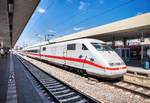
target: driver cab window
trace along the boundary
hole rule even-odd
[[[102,51],[113,51],[113,49],[109,46],[103,43],[104,44],[100,43],[90,43],[97,49],[95,50]]]
[[[82,50],[88,50],[88,49],[83,43],[82,46]]]

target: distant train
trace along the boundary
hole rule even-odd
[[[122,77],[125,72],[127,71],[125,63],[123,61],[113,49],[104,42],[99,40],[93,39],[77,39],[79,40],[74,40],[63,42],[56,43],[39,46],[34,46],[24,49],[23,49],[22,53],[26,55],[31,57],[48,61],[59,64],[64,65],[75,68],[79,71],[84,71],[88,74],[94,76],[106,78],[117,78]]]

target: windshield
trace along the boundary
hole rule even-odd
[[[113,51],[113,49],[109,46],[107,44],[95,43],[90,43],[99,51]]]

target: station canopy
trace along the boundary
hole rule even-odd
[[[145,13],[147,14],[144,14],[129,18],[115,22],[97,27],[86,30],[68,35],[66,36],[55,39],[53,39],[46,43],[53,42],[58,42],[72,40],[82,38],[92,38],[99,39],[105,41],[112,41],[116,40],[129,39],[140,38],[140,37],[143,32],[144,37],[150,37],[150,13]],[[24,28],[32,15],[40,0],[0,0],[0,43],[3,42],[5,48],[6,47],[13,47],[24,29]]]
[[[31,16],[38,4],[40,0],[0,0],[0,45],[3,41],[3,46],[6,47],[14,47],[15,44],[22,32],[24,28]]]
[[[79,32],[75,33],[65,36],[54,39],[34,45],[33,46],[45,45],[46,44],[55,42],[59,42],[73,40],[83,38],[92,38],[102,40],[107,42],[108,41],[113,41],[127,39],[125,40],[133,39],[137,39],[141,38],[142,34],[146,39],[146,37],[150,37],[150,13],[145,13],[147,14],[144,14],[133,17],[118,21],[108,24],[103,25],[98,27],[93,28]]]
[[[81,38],[92,38],[99,39],[105,41],[110,41],[126,39],[135,39],[140,38],[143,33],[144,38],[145,37],[150,37],[150,13],[145,13],[147,14],[144,14],[129,18],[115,22],[108,24],[93,28],[79,32],[68,35],[57,39],[54,39],[56,42],[69,40]]]

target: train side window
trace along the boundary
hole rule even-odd
[[[40,52],[38,51],[40,50],[27,50],[27,52],[36,53]]]
[[[88,50],[88,49],[83,43],[82,46],[82,50]]]
[[[36,53],[40,52],[38,50],[34,50],[35,54]]]
[[[74,44],[68,44],[67,46],[67,50],[76,50],[76,45]]]
[[[43,51],[46,51],[46,47],[43,47]]]

